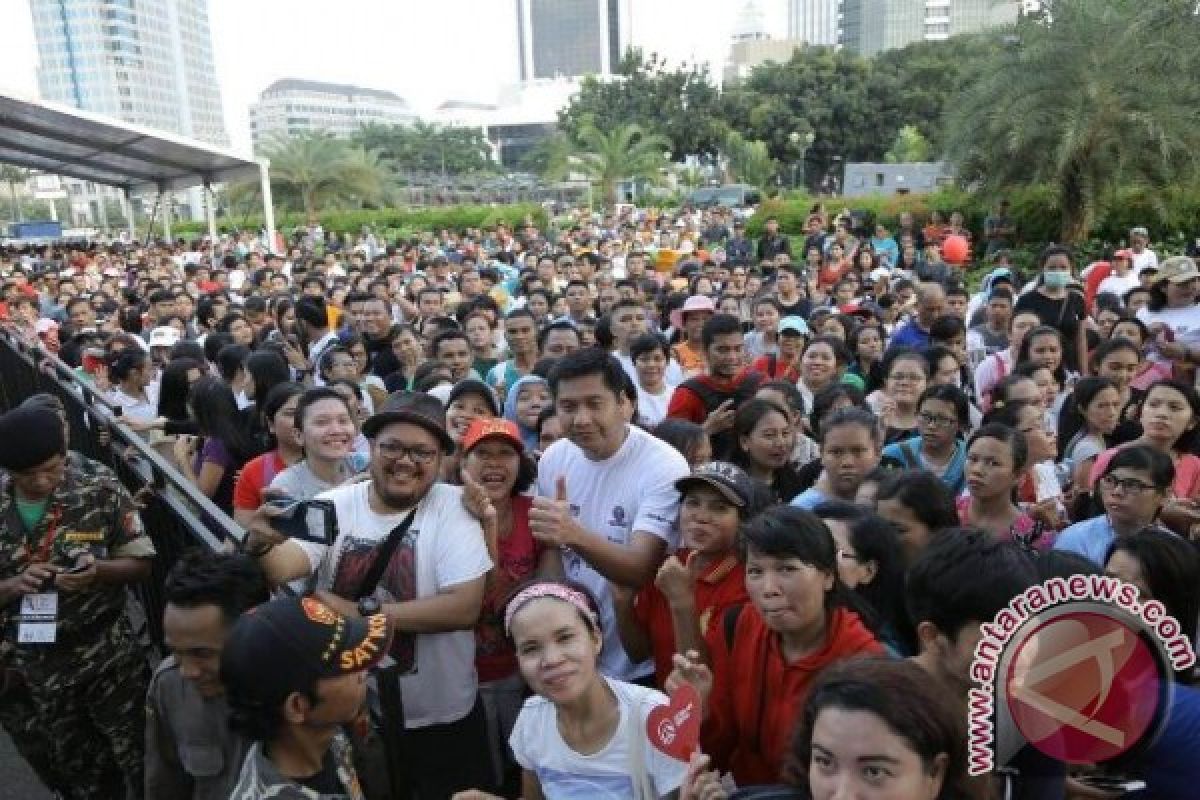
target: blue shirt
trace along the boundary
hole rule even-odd
[[[888,349],[900,347],[911,347],[919,350],[927,348],[930,343],[929,332],[921,328],[915,319],[908,323],[893,333],[888,345]]]
[[[1200,761],[1196,757],[1196,744],[1200,736],[1200,691],[1178,683],[1173,685],[1164,729],[1155,741],[1134,765],[1133,771],[1146,781],[1149,791],[1135,793],[1130,797],[1153,798],[1160,800],[1189,800],[1197,796],[1197,786],[1200,782]]]
[[[896,442],[885,447],[882,452],[882,457],[894,459],[907,469],[928,469],[920,457],[922,440],[920,435],[901,442]],[[955,496],[961,493],[965,485],[965,470],[966,446],[962,440],[956,440],[954,452],[951,459],[939,477]],[[910,452],[912,459],[907,456]]]
[[[790,504],[791,506],[811,511],[818,506],[833,499],[829,497],[814,487],[811,487],[793,498]]]
[[[891,237],[887,237],[880,239],[872,237],[870,241],[875,252],[879,255],[887,255],[889,266],[895,266],[899,258],[899,249],[895,240]]]
[[[1054,549],[1072,552],[1087,558],[1103,568],[1105,556],[1115,537],[1115,533],[1107,516],[1103,515],[1081,521],[1070,526],[1059,534],[1054,544]]]

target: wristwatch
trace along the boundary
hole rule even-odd
[[[360,615],[364,617],[372,616],[379,613],[381,609],[381,604],[379,600],[373,596],[363,598],[358,601],[357,608]]]

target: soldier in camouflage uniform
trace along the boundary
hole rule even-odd
[[[131,496],[108,469],[91,462],[85,467],[67,455],[62,419],[46,408],[21,408],[0,417],[0,466],[8,471],[0,480],[0,668],[4,673],[1,721],[45,783],[66,798],[123,798],[128,785],[140,797],[143,771],[143,707],[148,680],[147,660],[125,617],[125,585],[146,578],[155,551],[144,531]]]

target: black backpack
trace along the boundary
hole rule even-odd
[[[723,403],[732,398],[735,409],[753,398],[763,380],[762,374],[751,372],[732,390],[717,389],[707,382],[697,377],[687,379],[679,386],[689,390],[699,397],[705,409],[706,416],[716,410]],[[720,460],[727,460],[733,451],[734,434],[731,429],[712,435],[711,442],[714,458]]]

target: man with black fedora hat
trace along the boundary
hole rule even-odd
[[[46,784],[69,798],[103,798],[124,796],[127,781],[140,795],[143,767],[143,704],[149,676],[145,657],[125,615],[126,585],[147,578],[155,551],[142,526],[133,498],[110,471],[86,470],[68,458],[63,418],[45,405],[14,409],[0,418],[0,512],[0,673],[0,719]]]
[[[341,729],[361,719],[366,712],[367,672],[387,655],[391,626],[382,612],[364,618],[343,616],[316,598],[287,596],[276,599],[244,613],[232,627],[221,656],[220,674],[230,708],[230,727],[252,740],[230,800],[360,800],[364,797],[352,760],[350,744]]]
[[[455,448],[445,428],[445,413],[439,401],[423,393],[396,393],[362,427],[370,443],[369,480],[333,489],[317,497],[333,503],[337,522],[337,539],[328,545],[282,538],[270,525],[268,509],[258,511],[248,527],[247,551],[260,557],[271,583],[277,585],[316,574],[317,597],[347,618],[384,613],[396,631],[390,651],[399,673],[405,724],[403,767],[422,797],[448,797],[454,792],[491,782],[490,764],[459,758],[460,752],[486,753],[486,730],[474,662],[474,627],[482,607],[486,574],[493,567],[479,523],[463,506],[461,488],[437,482],[443,461]]]

